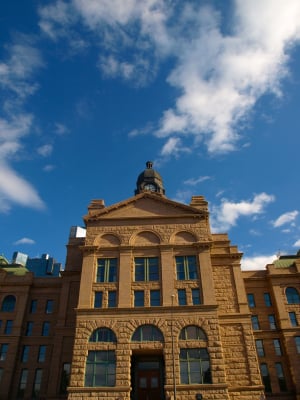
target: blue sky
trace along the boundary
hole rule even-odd
[[[151,159],[162,176],[168,198],[189,204],[192,195],[204,195],[208,201],[213,232],[228,232],[231,242],[244,253],[243,268],[261,269],[279,254],[295,254],[300,247],[299,211],[300,189],[299,185],[300,47],[300,2],[296,0],[191,1],[187,0],[75,0],[64,1],[13,0],[1,2],[0,10],[0,252],[10,259],[14,251],[21,251],[34,258],[46,252],[64,264],[70,226],[81,225],[91,199],[104,199],[107,206],[133,196],[138,174],[144,170],[146,161]]]

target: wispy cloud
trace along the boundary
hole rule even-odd
[[[32,245],[36,243],[34,240],[26,237],[24,237],[18,240],[13,243],[15,245],[20,245],[25,244]]]
[[[191,178],[184,181],[184,184],[192,186],[196,186],[199,183],[201,183],[207,180],[211,180],[212,178],[209,176],[201,176],[197,178]]]
[[[283,225],[294,222],[299,214],[299,211],[295,210],[294,211],[288,212],[285,213],[280,216],[274,221],[272,223],[275,228],[280,227]]]
[[[53,150],[53,145],[51,144],[46,144],[42,146],[41,146],[37,149],[37,153],[43,157],[47,157],[47,156],[51,155],[51,154]]]
[[[245,201],[245,200],[236,203],[223,199],[219,206],[212,206],[211,215],[211,220],[212,230],[216,232],[219,231],[228,231],[232,227],[236,225],[239,218],[242,217],[253,217],[260,214],[264,212],[267,205],[275,200],[275,197],[266,193],[261,193],[254,196],[252,201],[250,200]]]

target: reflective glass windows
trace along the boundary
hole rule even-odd
[[[197,263],[196,256],[176,256],[175,258],[176,262],[176,266],[177,280],[194,280],[198,278]]]
[[[96,282],[116,282],[117,280],[117,267],[118,263],[117,262],[117,258],[98,258]]]
[[[134,307],[144,307],[144,291],[140,290],[136,290],[135,292],[134,290]]]
[[[137,328],[132,337],[132,341],[136,341],[140,342],[145,341],[158,341],[163,342],[164,340],[163,336],[161,332],[156,326],[148,324],[141,326]]]
[[[288,287],[287,289],[286,287],[286,297],[288,304],[300,304],[300,296],[296,288],[292,287]]]
[[[177,293],[178,295],[178,304],[181,305],[187,305],[186,290],[184,289],[178,289]]]
[[[159,281],[159,261],[158,257],[135,257],[134,261],[135,267],[135,282],[155,281]]]
[[[262,363],[261,365],[260,363],[260,370],[262,378],[263,383],[265,387],[265,392],[270,393],[272,392],[271,383],[268,367],[266,363]]]
[[[90,387],[99,387],[103,386],[106,387],[110,387],[115,386],[116,376],[116,358],[114,350],[93,350],[88,352],[86,363],[85,378],[85,386]]]
[[[161,305],[160,296],[160,290],[150,290],[150,306],[159,306]]]

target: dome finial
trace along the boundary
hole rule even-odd
[[[153,162],[151,161],[147,161],[146,163],[146,167],[149,169],[151,169],[153,166]]]

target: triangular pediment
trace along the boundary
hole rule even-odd
[[[89,214],[84,217],[85,221],[89,221],[101,219],[142,218],[168,217],[193,216],[199,215],[203,216],[208,214],[202,210],[170,200],[160,195],[149,193],[143,193],[116,204],[96,210],[90,210]]]

